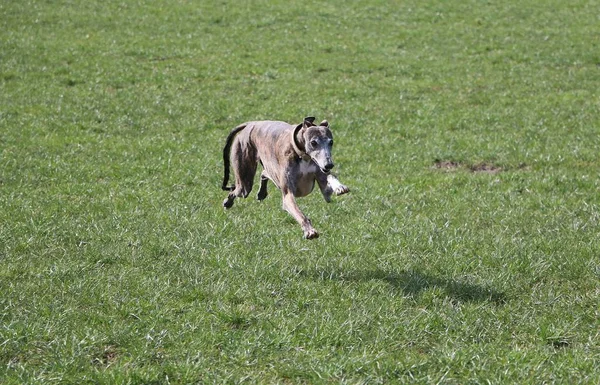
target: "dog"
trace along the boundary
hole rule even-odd
[[[314,124],[315,117],[306,117],[303,122],[295,126],[282,121],[257,121],[244,123],[233,129],[228,136],[223,152],[224,169],[223,190],[230,191],[223,203],[225,209],[233,207],[235,197],[247,198],[251,191],[259,162],[263,169],[260,178],[260,188],[256,197],[260,202],[268,196],[267,183],[269,179],[282,191],[283,207],[300,225],[305,239],[316,239],[320,235],[313,227],[310,221],[297,205],[295,197],[303,197],[312,192],[316,181],[325,200],[329,203],[333,194],[340,195],[348,193],[350,189],[343,184],[330,172],[334,166],[331,153],[333,144],[333,136],[326,119],[318,125]],[[227,186],[230,173],[230,163],[235,173],[235,185]]]

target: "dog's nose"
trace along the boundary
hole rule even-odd
[[[325,166],[325,170],[328,171],[330,171],[334,166],[334,164],[332,163],[327,163]]]

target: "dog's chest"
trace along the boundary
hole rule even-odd
[[[313,174],[317,171],[317,167],[316,165],[313,161],[309,161],[302,160],[299,164],[298,170],[298,174],[302,176],[306,176],[312,174]]]
[[[306,196],[313,190],[315,182],[316,173],[318,169],[315,163],[311,161],[302,161],[298,164],[297,171],[294,195],[298,197]]]

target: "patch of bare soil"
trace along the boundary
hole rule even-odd
[[[473,172],[477,172],[493,174],[503,171],[504,170],[500,167],[490,163],[480,163],[478,164],[472,165],[468,168]]]
[[[111,345],[104,347],[103,351],[98,357],[94,358],[93,363],[98,366],[107,367],[111,366],[113,363],[117,361],[118,355],[117,350],[115,346]]]
[[[451,170],[455,170],[461,167],[461,163],[453,161],[436,159],[434,163],[434,168],[446,170],[451,171]]]
[[[486,163],[486,162],[474,164],[468,164],[450,160],[444,160],[436,159],[434,162],[433,168],[446,171],[455,171],[461,169],[466,169],[472,172],[477,173],[482,173],[495,174],[506,170],[502,167],[491,163]],[[525,166],[519,166],[519,169],[521,169]]]

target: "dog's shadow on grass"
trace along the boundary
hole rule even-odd
[[[428,289],[436,288],[441,290],[452,300],[463,302],[490,302],[499,305],[504,304],[507,300],[505,294],[491,288],[456,279],[439,277],[429,274],[414,270],[395,272],[389,272],[378,270],[352,271],[347,272],[323,270],[316,270],[308,274],[318,279],[348,282],[364,282],[376,280],[388,283],[393,288],[406,296],[412,297],[416,297],[424,291]]]

